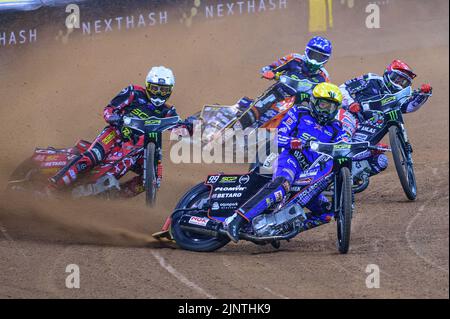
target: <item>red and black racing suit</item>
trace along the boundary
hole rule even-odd
[[[148,97],[144,88],[135,85],[131,85],[119,93],[105,108],[103,113],[105,121],[109,124],[96,138],[87,151],[73,159],[69,164],[58,172],[50,181],[58,188],[70,185],[75,182],[79,174],[85,172],[90,169],[103,162],[113,148],[117,146],[121,147],[123,142],[128,140],[127,134],[121,128],[118,122],[113,123],[111,119],[116,119],[130,113],[134,115],[145,119],[153,116],[161,118],[168,117],[177,116],[176,108],[165,104],[159,107],[154,106]],[[123,193],[131,196],[142,191],[142,176],[138,176],[123,185]]]

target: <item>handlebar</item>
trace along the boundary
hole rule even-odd
[[[376,146],[370,145],[368,147],[369,150],[372,150],[384,152],[392,152],[392,149],[390,148],[386,148],[375,145]]]

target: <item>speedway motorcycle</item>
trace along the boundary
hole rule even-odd
[[[121,146],[114,148],[102,163],[86,173],[81,174],[79,179],[65,190],[74,198],[91,197],[96,196],[108,199],[120,197],[122,188],[120,181],[128,172],[133,172],[143,177],[143,188],[146,194],[146,202],[150,207],[155,203],[157,191],[159,189],[161,180],[157,173],[157,166],[161,162],[162,150],[161,138],[162,132],[183,124],[178,116],[165,118],[151,117],[147,119],[142,119],[131,115],[123,116],[122,131],[127,129],[130,139]],[[37,195],[44,196],[48,178],[54,175],[61,169],[67,165],[71,160],[85,152],[90,147],[91,143],[87,141],[81,140],[73,148],[57,149],[52,147],[44,148],[37,148],[32,156],[19,165],[10,177],[7,186],[8,191],[31,191]]]
[[[388,94],[372,99],[361,102],[364,116],[353,138],[354,141],[366,141],[372,144],[378,144],[388,133],[396,170],[403,189],[408,199],[414,201],[417,197],[417,187],[412,156],[413,150],[407,134],[402,112],[401,107],[405,100],[411,96],[412,92],[411,86],[395,94]],[[369,185],[370,167],[366,160],[354,161],[353,168],[354,175],[355,193],[363,192]]]
[[[339,252],[343,254],[348,252],[350,243],[351,223],[353,212],[353,202],[352,177],[351,170],[353,157],[368,150],[378,150],[379,146],[371,146],[369,142],[347,143],[323,143],[311,141],[308,147],[322,155],[293,184],[288,195],[280,204],[268,203],[266,211],[255,218],[240,231],[240,239],[252,242],[259,245],[271,244],[275,248],[279,248],[282,240],[288,241],[304,231],[329,223],[333,218],[337,223],[337,244]],[[153,235],[156,239],[167,238],[172,239],[183,249],[200,252],[209,252],[217,250],[229,243],[229,238],[225,235],[224,226],[225,219],[233,215],[238,208],[254,195],[267,183],[271,180],[271,176],[260,174],[256,169],[244,175],[230,175],[218,174],[208,176],[205,182],[197,185],[187,192],[178,203],[173,213],[167,220],[162,231]],[[322,181],[333,184],[333,194],[331,194],[332,212],[321,216],[315,216],[297,204],[300,199],[308,195],[307,187],[319,171],[319,167],[331,159],[333,160],[333,173]]]
[[[300,78],[294,74],[287,73],[283,74],[278,74],[276,83],[271,86],[260,96],[254,100],[244,98],[236,104],[232,106],[216,105],[206,105],[200,111],[189,118],[197,124],[194,128],[200,128],[202,133],[201,143],[206,149],[212,148],[213,143],[225,144],[226,140],[233,136],[233,131],[244,131],[244,138],[243,147],[248,147],[248,141],[253,139],[248,137],[256,133],[258,128],[265,128],[267,129],[276,128],[284,116],[294,104],[298,104],[308,99],[312,91],[317,83],[311,81],[305,78]],[[256,105],[261,102],[266,102],[266,99],[274,104],[263,114],[259,114]],[[231,133],[230,137],[227,133]]]

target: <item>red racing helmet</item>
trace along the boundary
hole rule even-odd
[[[400,60],[395,60],[390,64],[388,65],[385,71],[384,76],[384,80],[386,85],[392,93],[394,93],[404,89],[407,87],[412,85],[412,82],[416,75],[408,64]]]

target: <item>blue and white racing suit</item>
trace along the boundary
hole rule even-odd
[[[356,102],[360,103],[365,100],[369,100],[379,96],[391,93],[385,83],[383,77],[372,73],[368,73],[360,77],[349,80],[340,86],[341,91],[343,95],[343,109],[348,111],[348,107],[353,103]],[[419,110],[427,101],[430,95],[415,91],[401,106],[402,113],[410,113]],[[371,175],[375,175],[385,170],[388,166],[388,157],[384,154],[377,154],[367,159],[368,160],[372,170]],[[354,114],[356,122],[367,119],[363,111],[359,114]]]
[[[338,120],[333,120],[323,126],[312,116],[309,108],[297,105],[292,107],[283,119],[278,128],[278,146],[282,148],[282,151],[278,158],[275,171],[272,182],[267,184],[253,197],[243,205],[237,212],[249,221],[260,214],[273,204],[281,202],[289,191],[290,187],[293,183],[320,155],[310,149],[296,150],[291,150],[291,140],[295,139],[299,139],[304,143],[310,140],[315,140],[326,143],[337,142],[347,140],[347,136]],[[309,185],[296,196],[296,203],[303,207],[307,207],[314,214],[320,215],[328,212],[329,201],[321,194],[328,186],[333,176],[332,171],[333,165],[333,161],[329,159],[319,170]]]

